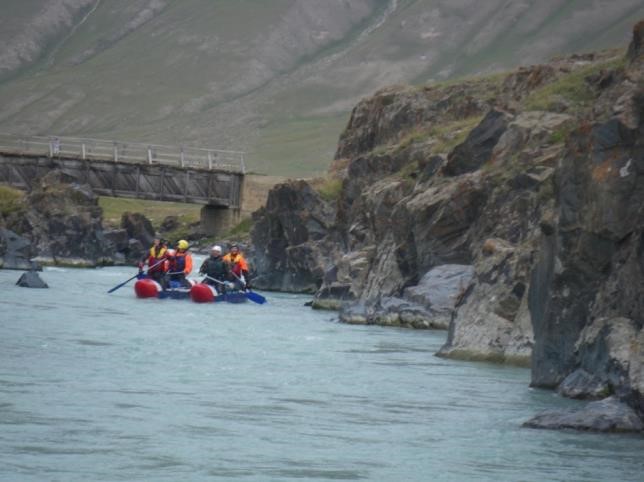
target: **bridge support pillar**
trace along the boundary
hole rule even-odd
[[[206,235],[211,236],[221,235],[222,234],[233,227],[239,222],[240,212],[238,209],[230,209],[225,207],[212,205],[206,205],[201,208],[200,217],[201,228]]]

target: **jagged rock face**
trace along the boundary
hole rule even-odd
[[[587,382],[573,373],[582,368],[597,383],[624,399],[644,413],[644,385],[641,374],[643,365],[642,332],[644,321],[644,198],[644,87],[641,67],[626,70],[624,85],[615,86],[613,96],[618,94],[624,102],[611,118],[584,125],[576,131],[569,141],[567,152],[556,172],[557,218],[545,225],[538,262],[533,270],[530,294],[530,306],[535,334],[535,344],[532,371],[533,385],[553,387],[564,381],[563,389],[569,392],[582,391],[570,380],[574,375],[581,385]],[[642,66],[636,59],[631,59],[631,66]],[[623,105],[630,106],[631,112],[622,111]],[[636,121],[636,125],[625,123],[625,119]],[[587,389],[587,396],[593,396],[592,389]]]
[[[644,221],[643,203],[644,183],[644,158],[642,142],[643,129],[631,130],[615,119],[578,132],[558,172],[557,192],[559,215],[556,233],[544,237],[541,259],[533,276],[540,287],[534,294],[533,319],[539,334],[536,347],[540,355],[533,371],[534,383],[541,385],[556,385],[576,363],[573,348],[581,331],[594,316],[620,315],[640,321],[644,312],[644,298],[641,291],[644,281],[642,250]],[[558,325],[566,326],[567,333],[562,334]],[[549,353],[554,351],[559,355],[555,358]]]
[[[121,228],[125,231],[126,236],[117,232],[110,232],[109,239],[123,249],[118,250],[125,254],[127,260],[131,262],[137,261],[143,258],[146,254],[148,249],[152,244],[156,236],[155,231],[149,219],[141,213],[135,212],[123,212],[121,219]],[[125,247],[123,245],[124,237],[127,238]]]
[[[258,274],[253,280],[254,287],[266,289],[277,289],[296,292],[315,292],[321,284],[330,262],[323,245],[319,243],[328,233],[335,220],[334,209],[326,202],[304,181],[291,181],[277,186],[270,191],[266,206],[253,214],[254,224],[251,234],[254,251],[252,257],[252,264]]]
[[[417,129],[424,124],[429,124],[439,121],[461,119],[483,114],[488,108],[486,103],[476,98],[467,86],[455,86],[454,88],[440,89],[429,87],[420,90],[408,87],[393,87],[384,89],[357,104],[353,110],[347,127],[341,135],[335,157],[337,159],[345,158],[354,159],[373,150],[377,146],[398,142],[408,130]]]
[[[23,218],[19,222],[18,231],[31,241],[35,249],[41,257],[52,260],[57,263],[80,265],[93,265],[111,261],[115,249],[104,238],[102,228],[102,212],[98,204],[98,199],[89,187],[69,182],[68,177],[57,171],[53,171],[42,179],[41,184],[27,196],[25,202],[28,207]]]
[[[484,164],[490,160],[494,148],[502,135],[506,131],[510,116],[500,110],[492,109],[485,117],[480,124],[473,129],[464,142],[456,147],[448,156],[447,163],[443,169],[444,175],[454,176],[478,170]]]

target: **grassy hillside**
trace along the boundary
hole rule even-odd
[[[644,0],[615,0],[609,3],[574,0],[510,2],[506,0],[477,1],[423,0],[325,0],[88,0],[4,0],[0,55],[0,132],[87,136],[149,142],[209,146],[247,150],[250,170],[286,176],[310,176],[325,170],[332,158],[338,138],[356,101],[383,86],[395,83],[420,83],[503,69],[520,64],[540,62],[556,54],[625,44],[634,21],[644,16]]]

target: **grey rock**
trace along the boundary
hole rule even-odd
[[[121,227],[127,231],[128,237],[138,240],[144,246],[150,246],[155,238],[155,231],[150,221],[141,213],[136,213],[126,212],[122,214],[121,223]]]
[[[25,273],[20,277],[16,283],[16,285],[23,287],[34,288],[48,288],[47,283],[43,281],[40,277],[36,271],[30,271]]]
[[[269,193],[266,206],[253,214],[254,224],[251,234],[254,249],[249,258],[257,273],[252,282],[255,288],[297,292],[314,293],[322,284],[325,274],[331,266],[330,255],[334,248],[330,248],[323,241],[335,219],[334,211],[331,205],[325,201],[304,181],[292,181],[275,186]]]
[[[570,398],[577,399],[599,399],[603,398],[608,394],[609,388],[608,384],[597,377],[588,373],[582,369],[577,369],[563,380],[557,390],[560,395]]]
[[[20,270],[25,270],[40,269],[40,265],[30,259],[35,253],[31,241],[24,237],[19,235],[8,229],[0,228],[0,268]]]
[[[455,147],[454,149],[448,156],[447,162],[443,170],[446,176],[454,176],[477,170],[490,159],[495,146],[507,128],[510,118],[508,114],[498,110],[491,110],[484,118],[478,126],[474,128],[463,143]]]
[[[610,397],[603,400],[588,403],[584,408],[576,410],[549,410],[537,415],[522,425],[529,428],[550,429],[570,429],[586,431],[609,432],[640,432],[644,430],[644,423],[634,410],[626,404],[621,402],[615,397]]]
[[[432,313],[435,326],[439,324],[447,328],[459,296],[463,293],[470,284],[474,273],[474,268],[470,265],[460,265],[455,264],[435,266],[424,275],[416,286],[406,288],[403,293],[404,298],[419,304]]]
[[[343,305],[340,311],[339,316],[340,321],[349,324],[356,324],[365,325],[370,323],[370,311],[364,303],[353,303],[349,304]]]

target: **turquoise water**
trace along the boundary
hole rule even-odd
[[[306,297],[267,293],[268,305],[195,304],[174,300],[136,300],[130,284],[108,296],[107,290],[132,275],[131,269],[68,270],[51,268],[40,275],[50,284],[50,290],[31,290],[14,286],[20,272],[0,270],[0,481],[226,481],[355,480],[378,481],[478,480],[503,481],[641,481],[644,473],[644,437],[521,429],[521,423],[541,409],[577,403],[529,387],[529,370],[446,360],[432,356],[445,340],[445,333],[343,325],[334,321],[333,313],[313,311],[303,306]]]

